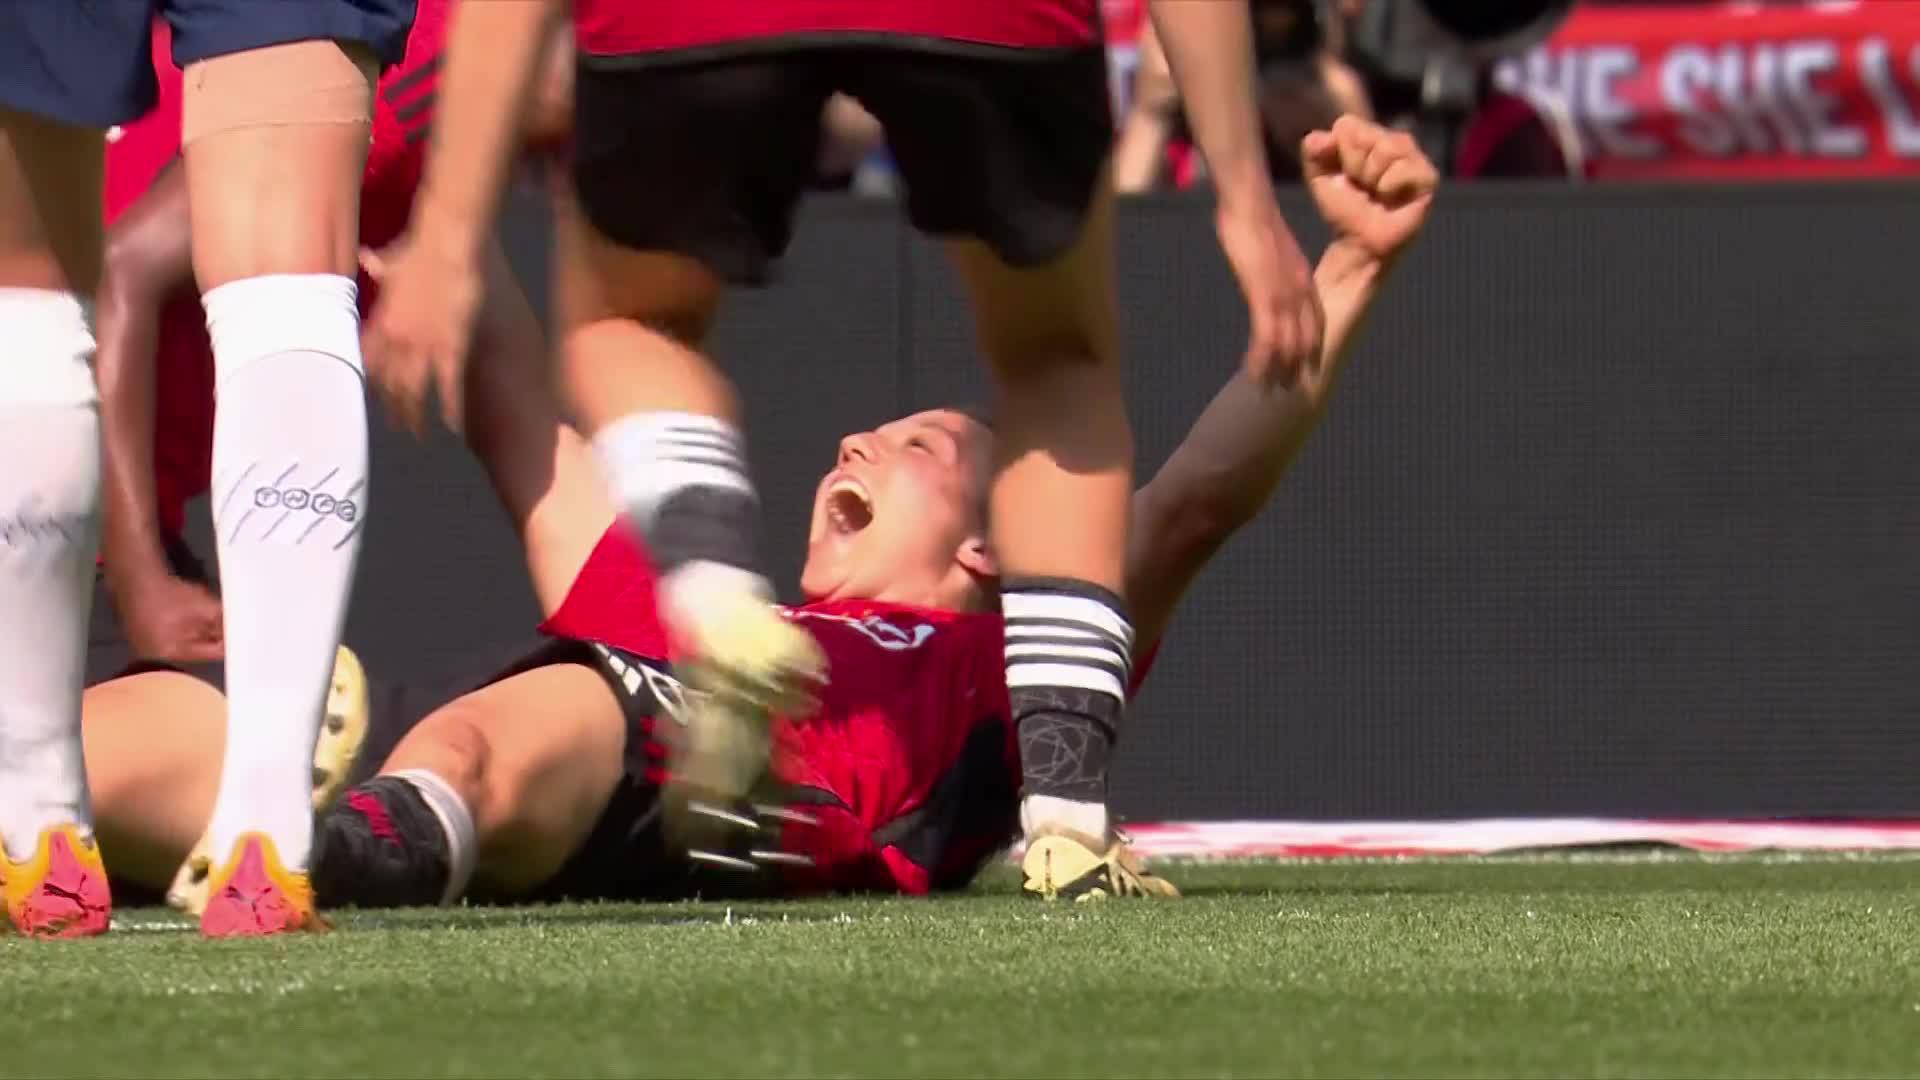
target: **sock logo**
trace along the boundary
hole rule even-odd
[[[302,488],[282,488],[263,486],[255,489],[253,493],[254,506],[261,509],[282,508],[293,511],[308,510],[318,516],[332,516],[349,523],[356,521],[359,515],[359,507],[354,501]]]
[[[29,496],[13,513],[0,514],[0,548],[21,550],[46,544],[72,545],[90,536],[95,526],[95,514],[42,510],[38,496]]]
[[[86,534],[91,525],[92,516],[79,514],[38,516],[29,514],[0,518],[0,546],[11,548],[22,548],[45,542],[73,543]]]

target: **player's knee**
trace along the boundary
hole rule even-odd
[[[510,887],[538,883],[552,873],[576,844],[564,808],[556,805],[558,792],[543,789],[530,774],[502,769],[490,778],[487,821],[481,832],[481,865],[487,877],[496,884]]]
[[[493,755],[491,744],[478,718],[462,703],[456,702],[439,710],[422,722],[394,751],[385,764],[382,772],[390,773],[411,769],[425,769],[439,776],[466,802],[479,827],[489,811],[488,779]]]
[[[488,713],[458,700],[433,714],[393,753],[384,772],[421,767],[433,770],[462,796],[472,814],[480,850],[480,869],[490,877],[502,866],[513,866],[552,842],[551,814],[543,813],[543,798],[551,799],[552,793],[543,793],[527,768],[516,766],[513,753],[501,753],[487,733]]]

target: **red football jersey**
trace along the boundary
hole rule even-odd
[[[423,165],[425,138],[433,107],[451,0],[420,0],[404,60],[384,73],[377,89],[370,147],[361,195],[361,243],[376,247],[392,242],[405,228]],[[170,302],[161,313],[157,358],[155,448],[156,495],[162,527],[177,536],[184,528],[184,504],[205,492],[209,486],[215,371],[199,298],[187,293]],[[171,60],[171,32],[164,20],[155,20],[151,54],[160,88],[158,105],[141,119],[111,133],[105,162],[104,215],[109,228],[141,196],[180,152],[182,71]],[[363,274],[358,281],[362,316],[371,308],[375,289]]]
[[[996,613],[965,613],[866,601],[836,601],[787,608],[788,616],[811,633],[827,658],[830,674],[811,715],[777,718],[775,732],[781,778],[797,790],[799,807],[819,824],[787,827],[782,841],[789,850],[812,858],[813,868],[791,872],[787,882],[795,891],[882,890],[915,894],[962,887],[1018,834],[1019,755],[1005,685],[1002,618]],[[541,626],[547,634],[613,646],[652,660],[669,654],[668,636],[655,614],[654,570],[643,548],[618,524],[603,536],[556,613]],[[1150,652],[1136,664],[1135,688],[1153,662]]]
[[[812,38],[823,42],[860,41],[874,37],[925,38],[995,47],[1028,48],[1083,48],[1101,41],[1100,0],[696,0],[574,0],[576,38],[582,52],[595,56],[616,56],[721,46],[786,38]]]

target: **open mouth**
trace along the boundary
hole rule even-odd
[[[872,500],[864,488],[852,480],[844,480],[834,484],[828,491],[825,508],[828,521],[837,533],[848,534],[857,532],[868,526],[873,520]]]

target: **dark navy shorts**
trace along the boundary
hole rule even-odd
[[[181,66],[218,56],[306,40],[330,40],[363,44],[387,66],[401,59],[415,14],[416,0],[6,0],[0,3],[0,105],[75,125],[103,128],[136,120],[156,104],[158,89],[151,58],[152,18],[163,16],[172,28],[172,57]]]

